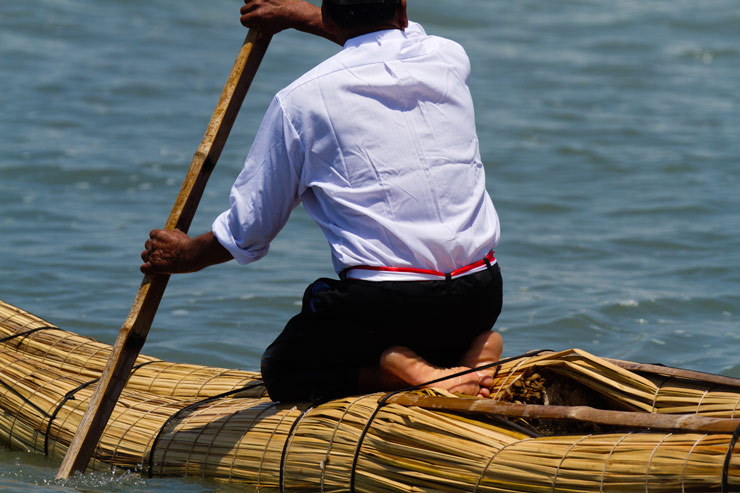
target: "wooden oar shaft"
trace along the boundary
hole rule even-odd
[[[629,371],[653,374],[665,377],[708,383],[735,388],[740,388],[740,379],[721,375],[653,364],[636,363],[632,362],[612,359],[604,359],[607,361]]]
[[[387,402],[408,406],[415,406],[427,409],[484,414],[527,419],[566,419],[595,424],[620,426],[629,428],[708,433],[734,433],[740,424],[740,419],[716,418],[697,415],[676,415],[618,411],[597,409],[586,406],[564,406],[534,405],[499,402],[488,399],[475,399],[428,396],[412,394],[400,394],[390,398]]]
[[[257,31],[250,30],[230,74],[200,146],[195,152],[191,166],[165,226],[168,229],[177,228],[185,232],[188,230],[209,177],[219,158],[248,89],[259,67],[270,40],[268,36],[258,37]]]
[[[170,276],[158,274],[144,277],[129,314],[120,330],[109,359],[57,475],[59,479],[67,478],[72,472],[84,472],[147,336]],[[216,164],[250,85],[256,73],[270,40],[269,36],[259,36],[256,30],[250,30],[238,55],[202,141],[194,155],[188,172],[165,226],[166,230],[177,228],[186,232],[189,228],[210,175]]]

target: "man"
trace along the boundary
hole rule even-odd
[[[502,347],[501,337],[491,330],[501,310],[501,275],[492,251],[499,239],[499,220],[486,188],[474,122],[473,104],[467,84],[470,67],[465,51],[453,41],[426,35],[422,27],[407,20],[406,0],[324,0],[321,8],[300,0],[244,0],[241,23],[271,34],[290,27],[325,37],[343,46],[342,50],[278,93],[267,111],[244,166],[231,191],[230,207],[213,222],[212,231],[192,238],[179,231],[153,230],[142,254],[144,273],[184,273],[235,258],[243,265],[267,255],[269,245],[300,201],[326,235],[339,279],[318,279],[306,289],[301,310],[263,354],[262,375],[273,400],[321,400],[363,392],[397,389],[429,382],[499,359]],[[486,397],[493,382],[490,371],[474,371],[433,384],[457,392]]]

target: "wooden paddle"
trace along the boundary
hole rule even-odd
[[[678,415],[608,410],[598,409],[586,406],[564,406],[523,404],[494,401],[490,399],[467,399],[439,396],[430,396],[414,394],[399,394],[390,398],[387,402],[403,405],[443,411],[451,411],[530,419],[554,419],[579,421],[594,424],[619,426],[638,429],[664,430],[680,432],[717,433],[733,434],[740,425],[740,419],[721,418],[691,414],[682,414]]]
[[[86,411],[68,449],[57,475],[58,479],[68,478],[71,473],[84,471],[97,444],[147,336],[170,275],[158,274],[144,277],[128,317],[120,330],[109,359]],[[194,155],[186,178],[164,228],[188,231],[208,179],[217,162],[247,92],[270,41],[270,36],[259,36],[256,30],[250,29],[238,55],[202,141]]]

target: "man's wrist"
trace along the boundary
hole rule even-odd
[[[190,240],[195,243],[194,250],[197,254],[194,263],[197,264],[198,270],[202,269],[211,265],[222,263],[233,259],[231,253],[224,247],[220,243],[211,230]]]

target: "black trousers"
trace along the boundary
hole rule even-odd
[[[380,355],[388,348],[397,345],[406,346],[435,366],[445,367],[456,366],[474,338],[493,327],[502,307],[502,277],[497,263],[483,271],[451,280],[427,281],[368,281],[349,279],[338,280],[322,278],[309,285],[304,294],[301,312],[289,321],[281,334],[266,350],[262,358],[262,375],[270,397],[276,401],[321,401],[356,394],[359,368],[378,364]]]

